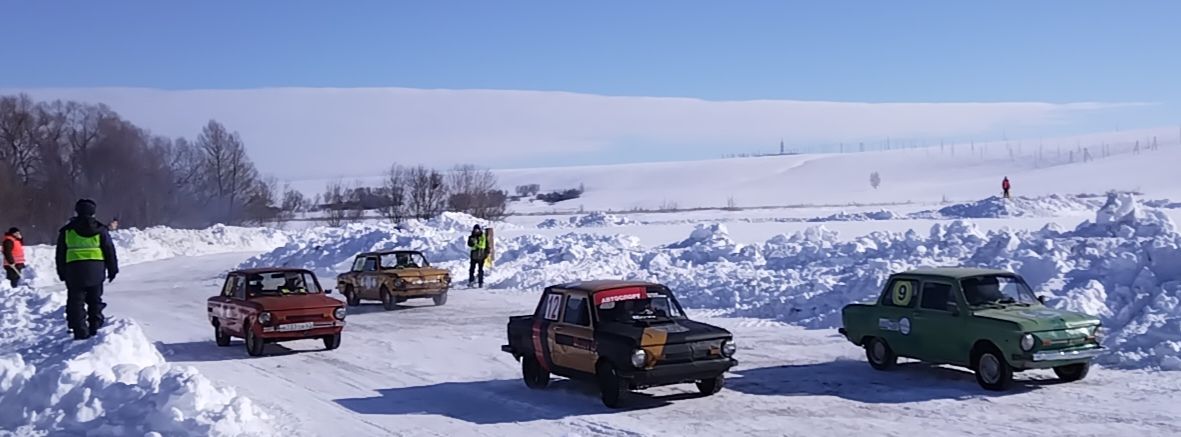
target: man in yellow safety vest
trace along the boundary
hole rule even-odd
[[[97,206],[93,200],[81,199],[75,205],[76,216],[59,231],[56,249],[56,266],[59,279],[65,282],[68,290],[66,310],[67,323],[76,340],[86,339],[94,335],[104,322],[102,297],[104,280],[113,282],[118,272],[118,264],[115,249],[108,232],[107,227],[94,218]]]

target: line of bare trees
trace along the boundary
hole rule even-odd
[[[73,203],[79,198],[92,198],[99,204],[100,220],[118,217],[123,226],[147,226],[204,227],[215,223],[238,224],[257,223],[277,219],[286,203],[278,205],[275,180],[260,175],[238,134],[211,120],[195,140],[160,137],[125,120],[106,106],[67,101],[37,102],[26,95],[0,96],[0,226],[18,226],[30,242],[47,242],[72,213]]]
[[[381,216],[394,222],[400,222],[409,218],[427,219],[446,211],[464,212],[480,218],[499,221],[507,214],[508,193],[498,188],[498,180],[491,171],[467,164],[456,166],[446,172],[420,165],[411,167],[395,164],[387,170],[379,187],[349,186],[340,181],[330,183],[318,198],[327,224],[334,226],[361,219],[367,211],[377,211]]]

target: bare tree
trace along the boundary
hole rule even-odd
[[[443,175],[436,170],[420,165],[409,170],[407,174],[409,182],[408,210],[412,216],[422,219],[434,217],[445,210],[446,206],[448,190]]]
[[[873,188],[876,189],[878,188],[881,182],[881,178],[878,172],[875,171],[870,174],[870,183]]]
[[[289,220],[293,219],[297,213],[305,211],[308,205],[308,201],[302,192],[291,188],[290,186],[285,186],[282,199],[280,206],[282,219]]]
[[[327,184],[324,192],[321,197],[323,204],[321,205],[325,221],[328,226],[338,227],[343,225],[347,217],[346,206],[347,196],[346,190],[342,181],[337,180]]]
[[[507,194],[503,191],[497,189],[497,179],[491,171],[486,169],[480,169],[472,165],[460,165],[453,168],[447,176],[450,193],[448,197],[448,206],[450,210],[467,213],[477,217],[492,220],[499,220],[505,215],[507,203]]]
[[[393,164],[387,171],[383,183],[383,193],[385,197],[385,204],[381,209],[382,215],[386,218],[396,223],[403,221],[409,213],[408,197],[411,185],[410,182],[410,170],[398,164]]]
[[[259,184],[258,173],[254,165],[245,152],[245,148],[238,134],[230,132],[218,122],[211,120],[205,127],[197,140],[197,147],[203,152],[204,158],[205,181],[208,196],[220,219],[226,222],[233,223],[237,220],[244,201],[251,201],[240,197],[243,193],[257,192],[255,185]]]

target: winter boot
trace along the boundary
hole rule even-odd
[[[72,330],[74,340],[85,340],[91,337],[91,334],[87,328],[80,328]]]

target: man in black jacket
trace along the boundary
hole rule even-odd
[[[113,281],[118,273],[118,264],[115,249],[106,227],[94,218],[97,207],[94,201],[82,198],[75,205],[76,216],[59,231],[56,248],[56,265],[59,278],[66,283],[68,292],[66,309],[67,323],[76,340],[86,339],[94,335],[104,322],[102,297],[104,280]]]

